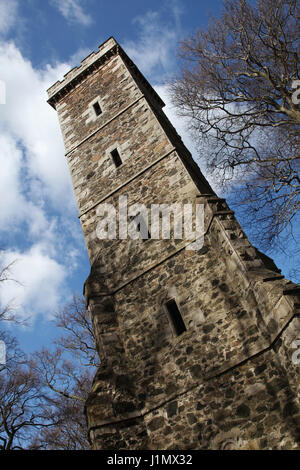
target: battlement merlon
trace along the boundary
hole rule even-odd
[[[77,67],[73,67],[70,71],[65,74],[62,81],[58,81],[47,90],[48,96],[48,103],[56,110],[56,103],[73,88],[81,82],[84,78],[102,65],[114,55],[119,54],[123,59],[127,65],[132,71],[141,81],[151,93],[159,105],[164,108],[165,104],[147,80],[131,60],[116,40],[112,36],[109,39],[100,45],[97,52],[93,52],[81,61],[81,65]]]

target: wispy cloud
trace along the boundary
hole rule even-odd
[[[69,63],[71,67],[79,66],[81,65],[81,61],[91,53],[91,49],[85,47],[81,47],[73,54],[71,56],[68,60],[68,64]]]
[[[133,19],[133,27],[136,28],[137,40],[125,40],[122,44],[128,54],[142,71],[149,76],[151,75],[151,80],[155,80],[156,76],[163,76],[173,72],[175,64],[175,54],[177,42],[181,35],[181,24],[180,19],[183,11],[181,4],[178,0],[170,0],[158,11],[149,10],[142,16],[138,16]],[[167,7],[169,15],[165,15],[165,8]]]
[[[0,0],[0,35],[5,35],[12,27],[14,25],[17,18],[18,3],[17,0]]]
[[[84,26],[88,26],[93,22],[92,17],[83,10],[82,4],[82,0],[51,0],[52,5],[56,7],[62,15],[66,18],[69,23],[75,23],[80,24]]]

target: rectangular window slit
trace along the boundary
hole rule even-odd
[[[113,149],[115,150],[111,151],[111,155],[114,163],[116,167],[119,167],[122,163],[122,162],[121,158],[117,149]]]
[[[102,113],[102,112],[101,108],[98,102],[97,102],[93,104],[94,111],[97,117],[98,116]]]
[[[171,299],[166,303],[166,307],[171,321],[172,321],[173,326],[177,336],[181,335],[185,330],[186,332],[186,327],[183,320],[175,300]]]

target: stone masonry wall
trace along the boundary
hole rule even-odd
[[[173,127],[162,111],[163,103],[117,43],[111,38],[73,70],[49,90],[50,102],[58,112],[84,236],[91,263],[91,273],[85,284],[85,295],[95,332],[101,363],[86,405],[86,410],[90,439],[94,449],[196,449],[259,448],[290,449],[299,447],[299,365],[292,363],[292,342],[300,336],[299,305],[299,287],[282,277],[273,262],[253,247],[224,200],[215,195]],[[120,196],[127,196],[128,207],[140,202],[148,208],[153,204],[202,204],[204,209],[204,245],[197,251],[184,249],[192,240],[174,239],[173,233],[169,240],[100,240],[97,234],[98,218],[97,211],[103,202],[117,208]],[[177,337],[165,307],[169,299],[175,299],[187,330]],[[117,147],[123,164],[116,168],[109,153]],[[96,117],[93,108],[95,101],[99,102],[103,113]]]
[[[278,339],[270,346],[274,325],[267,325],[264,313],[265,307],[250,286],[242,286],[244,274],[240,274],[238,269],[225,270],[226,256],[223,263],[218,249],[210,244],[208,236],[204,248],[198,255],[189,256],[183,251],[114,295],[120,340],[123,345],[127,360],[127,373],[131,379],[131,395],[140,399],[139,403],[132,406],[132,397],[121,398],[123,419],[130,419],[135,410],[144,416],[149,438],[146,444],[144,439],[132,447],[171,449],[247,447],[262,448],[296,448],[299,437],[299,403],[297,366],[291,365],[291,342]],[[188,330],[179,337],[175,337],[163,307],[163,303],[170,297],[176,298]],[[102,427],[93,430],[96,447],[105,448]],[[299,334],[299,319],[294,317],[292,330],[294,335]],[[97,324],[105,325],[104,314],[95,319],[95,327],[97,332]],[[280,344],[287,350],[284,360],[277,352]],[[275,301],[273,308],[275,320],[278,301],[275,293],[276,289],[272,288]],[[111,345],[108,341],[103,357],[110,357]],[[271,281],[262,282],[262,286],[273,285]],[[288,314],[290,307],[289,298],[285,308]],[[107,331],[104,327],[104,345]],[[287,375],[286,368],[292,372]],[[280,290],[278,297],[282,301]]]

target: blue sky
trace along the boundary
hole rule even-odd
[[[5,250],[0,257],[1,265],[16,261],[12,267],[12,275],[19,283],[9,282],[0,291],[2,303],[11,302],[21,317],[30,319],[30,328],[13,327],[25,350],[32,350],[47,344],[57,331],[48,323],[53,313],[70,301],[73,293],[81,294],[83,284],[89,272],[89,264],[78,218],[76,204],[64,155],[64,150],[56,112],[47,104],[46,90],[69,70],[109,37],[114,36],[167,103],[166,112],[187,145],[197,159],[193,143],[185,131],[184,122],[177,117],[170,104],[165,82],[177,69],[176,49],[179,40],[193,33],[197,27],[206,27],[210,14],[218,14],[222,5],[221,0],[162,0],[158,1],[116,0],[112,2],[101,0],[0,0],[0,81],[6,86],[6,104],[0,104],[0,248]],[[282,265],[282,257],[277,259]]]

